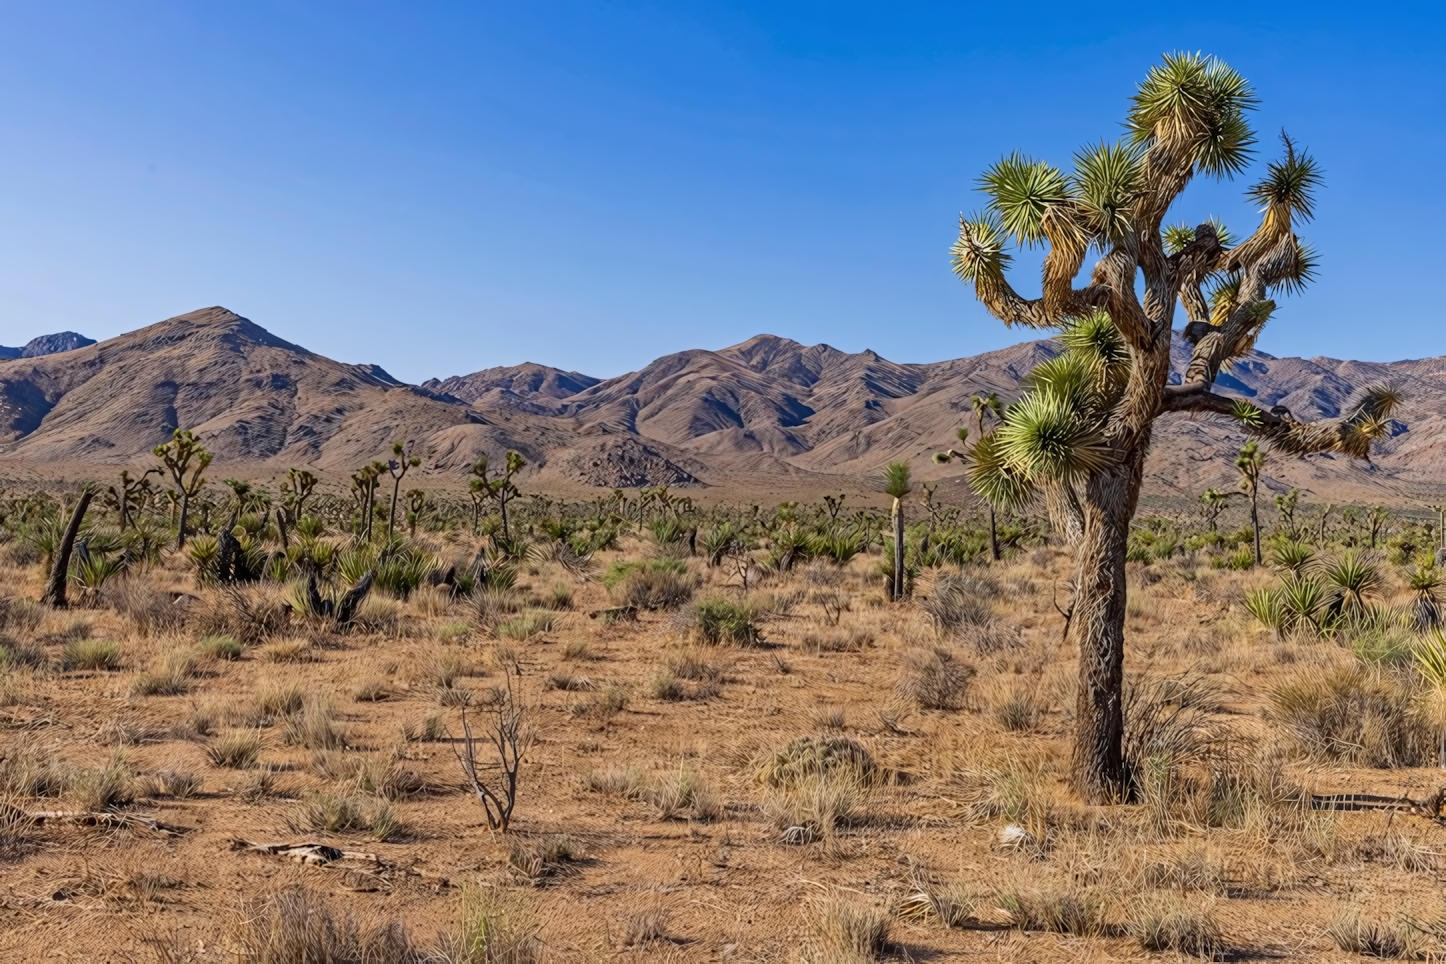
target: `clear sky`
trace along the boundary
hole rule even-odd
[[[906,361],[943,360],[1024,338],[991,320],[947,268],[958,213],[979,205],[973,182],[982,168],[1013,148],[1065,164],[1078,146],[1115,136],[1133,86],[1165,50],[1201,50],[1224,58],[1253,81],[1263,102],[1254,119],[1266,154],[1282,126],[1318,157],[1327,175],[1316,221],[1301,232],[1320,249],[1323,276],[1305,295],[1287,299],[1259,346],[1270,352],[1386,360],[1444,354],[1439,226],[1446,222],[1440,171],[1446,152],[1446,60],[1439,47],[1446,16],[1435,3],[859,3],[530,0],[506,2],[190,2],[11,0],[0,31],[0,345],[67,328],[102,339],[204,305],[224,304],[283,337],[344,361],[379,363],[408,381],[531,360],[607,377],[682,347],[719,348],[763,331]],[[1178,212],[1192,223],[1215,213],[1242,234],[1254,224],[1239,183],[1196,186]]]

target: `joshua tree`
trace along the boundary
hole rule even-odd
[[[364,466],[351,476],[353,494],[359,504],[360,522],[358,533],[365,541],[370,542],[371,538],[375,498],[380,476],[387,468],[386,463],[376,461]]]
[[[127,469],[121,472],[119,486],[109,486],[107,490],[111,502],[118,510],[118,525],[121,532],[125,531],[130,521],[130,509],[132,505],[139,508],[150,492],[150,483],[148,477],[161,471],[160,467],[152,467],[136,479],[132,479]]]
[[[904,531],[905,525],[903,499],[911,492],[910,468],[907,462],[895,461],[887,464],[884,470],[884,492],[893,498],[891,518],[893,534],[893,565],[891,595],[894,600],[902,599],[905,591],[904,550]]]
[[[55,608],[63,608],[67,605],[66,592],[71,555],[80,529],[89,506],[94,496],[94,491],[87,486],[81,493],[68,524],[54,553],[51,562],[51,569],[41,601]]]
[[[153,454],[162,460],[165,469],[175,484],[179,506],[177,549],[184,548],[187,526],[187,519],[190,501],[201,489],[204,483],[204,472],[214,457],[196,438],[191,431],[177,428],[173,433],[172,440],[155,448]]]
[[[407,519],[409,528],[409,536],[415,540],[416,529],[429,505],[424,491],[419,489],[411,489],[406,493],[408,501]]]
[[[1390,518],[1390,512],[1383,506],[1375,506],[1368,510],[1366,518],[1369,532],[1370,548],[1375,549],[1383,529]]]
[[[1253,534],[1254,564],[1259,567],[1262,562],[1260,532],[1258,512],[1258,489],[1265,458],[1259,447],[1257,440],[1252,438],[1246,442],[1237,454],[1234,464],[1240,475],[1239,488],[1249,496],[1251,504],[1251,522]]]
[[[971,397],[971,406],[976,419],[977,434],[981,440],[985,434],[985,418],[991,415],[996,422],[1000,420],[1002,413],[1002,404],[996,392],[990,392],[984,395],[975,395]],[[991,560],[998,563],[1000,557],[997,533],[996,511],[993,503],[986,500],[988,511],[989,532]]]
[[[399,441],[393,444],[392,450],[395,457],[387,462],[386,468],[394,481],[394,488],[391,498],[387,535],[388,543],[393,539],[395,516],[401,482],[409,469],[420,465],[421,461],[419,456],[411,454],[410,445],[405,446]]]
[[[1286,493],[1276,496],[1274,500],[1278,510],[1281,529],[1288,538],[1295,539],[1298,535],[1294,517],[1301,493],[1299,489],[1293,488]]]
[[[519,452],[508,450],[505,456],[504,468],[494,476],[489,475],[490,462],[485,454],[480,455],[468,470],[476,478],[469,484],[469,492],[473,494],[474,508],[474,533],[476,529],[477,510],[481,508],[478,499],[494,499],[498,502],[500,518],[504,538],[510,539],[507,505],[510,498],[520,494],[512,479],[527,463]]]
[[[1241,493],[1228,493],[1216,488],[1212,487],[1205,490],[1201,497],[1201,501],[1211,533],[1217,531],[1218,518],[1225,507],[1229,498]]]
[[[309,470],[292,467],[288,472],[287,481],[282,484],[281,489],[283,496],[283,511],[292,524],[298,523],[303,515],[305,501],[313,494],[319,482],[318,477]]]
[[[1329,451],[1365,458],[1399,398],[1387,389],[1371,389],[1339,419],[1309,423],[1213,391],[1220,367],[1248,352],[1276,307],[1271,295],[1298,289],[1314,274],[1314,256],[1294,235],[1295,223],[1310,220],[1319,175],[1315,162],[1287,139],[1281,157],[1247,193],[1264,211],[1259,228],[1237,245],[1216,222],[1164,227],[1163,220],[1194,176],[1230,177],[1247,167],[1254,138],[1245,116],[1257,100],[1244,78],[1223,63],[1198,55],[1171,55],[1151,70],[1131,101],[1123,142],[1086,147],[1076,155],[1073,174],[1014,153],[984,172],[980,186],[990,199],[983,214],[962,220],[952,255],[955,272],[1005,324],[1060,330],[1065,353],[1035,369],[1023,397],[972,451],[971,483],[995,505],[1019,505],[1056,486],[1081,523],[1069,634],[1081,657],[1073,773],[1087,801],[1114,801],[1127,792],[1122,745],[1126,546],[1156,418],[1169,413],[1223,417],[1287,455]],[[1040,299],[1025,299],[1006,280],[1010,243],[1047,246]],[[1194,348],[1179,384],[1170,385],[1172,328],[1177,300],[1189,318],[1184,337]],[[1074,282],[1092,248],[1101,255],[1081,287]]]

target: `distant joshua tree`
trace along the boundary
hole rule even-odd
[[[1259,228],[1237,245],[1218,222],[1164,226],[1164,219],[1194,177],[1227,178],[1246,169],[1255,139],[1246,118],[1257,98],[1242,76],[1222,62],[1201,55],[1175,54],[1150,70],[1131,101],[1123,141],[1085,147],[1075,157],[1073,173],[1012,153],[983,173],[980,186],[989,198],[984,213],[962,219],[952,254],[954,270],[992,314],[1007,324],[1059,330],[1064,353],[1034,369],[1022,398],[1007,410],[1000,425],[971,449],[970,484],[997,506],[1015,506],[1055,491],[1080,527],[1069,634],[1080,655],[1073,776],[1089,802],[1116,801],[1129,792],[1122,749],[1126,548],[1156,419],[1168,413],[1221,417],[1286,454],[1337,452],[1362,459],[1383,434],[1399,395],[1386,388],[1370,388],[1341,418],[1307,423],[1213,391],[1221,366],[1248,353],[1276,307],[1273,294],[1299,290],[1315,273],[1315,257],[1293,229],[1313,216],[1313,194],[1322,179],[1315,161],[1284,137],[1282,155],[1246,193],[1264,212]],[[1007,281],[1011,245],[1044,246],[1042,297],[1026,300]],[[1179,384],[1171,384],[1172,327],[1177,300],[1188,317],[1184,336],[1194,349]],[[1074,285],[1091,250],[1100,255],[1081,286]]]
[[[185,543],[190,502],[204,485],[204,473],[214,456],[196,439],[191,431],[177,428],[173,433],[172,440],[155,448],[152,454],[161,459],[164,467],[174,483],[179,506],[177,549],[183,548]]]
[[[393,537],[396,511],[401,482],[410,468],[419,466],[421,462],[420,457],[412,454],[410,442],[405,446],[399,441],[393,444],[392,450],[394,457],[386,463],[386,468],[394,481],[394,487],[391,499],[388,521],[387,538],[389,543]]]
[[[1262,564],[1260,529],[1258,510],[1258,490],[1265,459],[1256,439],[1249,439],[1238,453],[1234,464],[1240,475],[1239,488],[1249,496],[1251,505],[1251,522],[1253,535],[1254,563],[1257,567]]]
[[[893,563],[891,597],[895,600],[902,599],[905,593],[904,536],[905,524],[903,499],[912,491],[910,467],[906,461],[895,461],[888,464],[884,470],[884,492],[893,498],[891,518],[893,534]]]

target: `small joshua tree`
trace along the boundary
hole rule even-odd
[[[358,534],[364,541],[370,542],[371,538],[376,494],[381,474],[387,470],[386,462],[374,461],[360,469],[351,476],[353,497],[357,500],[360,516]]]
[[[289,523],[294,525],[300,522],[303,514],[305,502],[311,497],[319,483],[319,478],[309,470],[293,467],[289,470],[286,482],[282,483],[281,490],[283,497],[283,511]]]
[[[394,481],[394,487],[391,499],[388,522],[387,537],[389,543],[393,538],[396,511],[401,482],[410,468],[420,466],[421,457],[411,454],[411,444],[404,446],[402,442],[395,442],[392,449],[394,458],[386,463],[386,468]]]
[[[1087,147],[1076,155],[1072,174],[1014,153],[984,172],[980,187],[989,197],[985,212],[962,220],[952,254],[954,270],[992,314],[1007,324],[1059,330],[1065,352],[1032,372],[1024,395],[971,451],[971,486],[996,505],[1021,505],[1042,494],[1079,528],[1069,638],[1081,654],[1073,767],[1076,785],[1089,802],[1116,801],[1127,792],[1122,740],[1126,548],[1155,423],[1164,414],[1222,417],[1286,455],[1335,452],[1362,459],[1385,430],[1399,395],[1385,388],[1368,389],[1340,418],[1307,423],[1219,393],[1213,389],[1221,367],[1249,352],[1277,306],[1271,296],[1300,289],[1315,273],[1315,258],[1293,229],[1313,216],[1313,193],[1321,181],[1317,164],[1289,140],[1247,195],[1263,210],[1260,226],[1239,244],[1215,221],[1166,226],[1164,220],[1195,176],[1226,178],[1246,170],[1255,140],[1246,117],[1257,101],[1244,77],[1214,58],[1177,53],[1150,70],[1131,101],[1123,141]],[[1011,244],[1046,247],[1041,298],[1024,299],[1007,280]],[[1183,333],[1193,352],[1178,384],[1171,384],[1173,319],[1177,301],[1189,319]],[[1075,282],[1092,250],[1101,254],[1081,286]]]
[[[131,521],[130,511],[133,506],[139,509],[152,491],[148,476],[161,473],[160,467],[151,467],[138,478],[132,478],[128,470],[121,470],[119,486],[108,486],[109,503],[117,509],[119,530],[124,533]]]
[[[1206,489],[1201,498],[1202,507],[1207,519],[1209,531],[1213,532],[1217,531],[1219,516],[1227,504],[1229,498],[1241,494],[1225,492],[1215,487]]]
[[[201,489],[204,484],[204,473],[214,456],[196,439],[191,431],[177,428],[173,433],[172,440],[155,448],[152,454],[161,459],[165,470],[170,476],[175,486],[179,507],[177,549],[184,548],[191,500]]]
[[[1249,439],[1237,454],[1234,464],[1240,475],[1239,488],[1249,496],[1251,505],[1251,522],[1253,534],[1254,563],[1257,567],[1261,565],[1262,561],[1259,518],[1258,513],[1258,489],[1264,465],[1264,453],[1260,451],[1258,443],[1255,439]]]
[[[904,536],[905,522],[903,500],[911,491],[910,468],[907,462],[896,461],[888,464],[884,471],[884,492],[893,498],[891,517],[893,536],[893,564],[891,596],[894,600],[902,599],[905,593]]]
[[[461,721],[464,733],[460,741],[451,741],[466,782],[483,808],[489,829],[506,834],[516,804],[520,771],[524,760],[536,737],[535,731],[527,722],[525,709],[516,697],[512,676],[509,670],[506,688],[491,707],[483,736],[475,736],[463,706]],[[478,746],[489,748],[496,759],[496,775],[487,777],[488,767],[478,761]]]
[[[480,455],[468,470],[474,478],[469,485],[469,494],[473,496],[475,533],[481,503],[486,500],[494,500],[498,503],[501,524],[504,538],[510,539],[510,532],[507,507],[510,499],[521,494],[511,479],[528,464],[520,453],[509,449],[505,456],[503,469],[494,476],[490,474],[490,461],[485,454]]]

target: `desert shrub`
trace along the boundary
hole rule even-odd
[[[537,935],[538,928],[530,915],[516,899],[495,888],[471,886],[463,890],[460,912],[457,924],[439,936],[436,952],[440,964],[535,964],[542,959],[541,943]]]
[[[502,638],[523,641],[551,630],[557,617],[548,611],[531,610],[498,624],[497,631]]]
[[[330,705],[318,699],[311,699],[306,702],[300,710],[287,716],[283,734],[283,742],[288,745],[300,746],[314,751],[336,749],[346,746],[347,734],[336,724],[335,715]]]
[[[47,667],[49,660],[44,650],[38,646],[6,638],[0,638],[0,669],[17,669],[42,670]]]
[[[138,677],[132,687],[132,692],[137,695],[153,696],[164,695],[177,695],[188,691],[197,668],[197,658],[194,653],[180,649],[172,649],[155,659],[149,669]]]
[[[444,643],[459,643],[471,635],[472,629],[467,622],[459,621],[451,621],[441,626],[437,631],[437,638]]]
[[[836,629],[819,632],[805,632],[799,641],[798,646],[801,650],[818,655],[826,653],[859,653],[874,642],[874,635],[866,630],[856,628],[847,630]]]
[[[841,735],[802,736],[778,751],[762,759],[755,768],[755,779],[766,786],[786,786],[816,775],[853,774],[865,783],[872,783],[877,777],[878,767],[871,753],[862,743],[851,737]]]
[[[531,886],[541,886],[549,880],[563,873],[580,855],[577,843],[567,834],[547,834],[537,838],[524,838],[516,835],[509,838],[508,866],[514,877]]]
[[[180,627],[186,621],[189,609],[185,603],[174,599],[171,595],[158,591],[142,578],[129,577],[107,581],[100,595],[105,604],[130,620],[141,635],[148,636]]]
[[[906,668],[895,687],[899,695],[925,709],[958,710],[966,704],[969,687],[976,673],[974,667],[959,661],[950,651],[942,648],[933,648],[926,651],[911,653],[906,659]]]
[[[1337,912],[1327,926],[1327,933],[1341,950],[1359,955],[1384,959],[1398,959],[1417,960],[1427,958],[1428,936],[1412,926],[1409,921],[1399,919],[1389,922],[1365,921],[1356,910]]]
[[[967,625],[980,625],[992,619],[991,600],[998,595],[998,587],[991,579],[960,573],[944,573],[937,577],[928,595],[918,603],[940,635],[948,635]]]
[[[0,796],[27,797],[60,797],[69,790],[76,778],[76,770],[37,743],[29,741],[15,741],[7,747],[4,757],[0,759]]]
[[[264,719],[270,719],[294,713],[302,707],[306,696],[306,690],[299,681],[278,678],[260,680],[253,694],[252,703],[256,715]]]
[[[244,646],[234,638],[225,634],[205,637],[198,642],[198,650],[205,655],[212,658],[230,661],[240,659],[244,652]]]
[[[204,782],[200,774],[190,770],[167,768],[158,771],[144,782],[146,795],[156,797],[168,797],[174,799],[189,799],[199,792]]]
[[[1073,883],[1065,883],[1045,888],[1026,890],[1018,889],[1001,892],[998,897],[1000,907],[1009,913],[1014,928],[1030,931],[1044,931],[1082,936],[1101,936],[1108,932],[1106,920],[1107,903],[1100,894]]]
[[[255,652],[257,658],[265,662],[281,664],[289,664],[309,662],[313,659],[313,651],[309,639],[298,637],[279,639],[266,643],[257,648]]]
[[[546,600],[547,607],[556,610],[566,610],[572,608],[573,596],[573,587],[567,582],[557,582],[550,587]]]
[[[1173,894],[1156,894],[1139,900],[1133,909],[1127,928],[1144,950],[1152,952],[1173,952],[1204,960],[1218,960],[1228,949],[1219,922],[1211,906],[1198,898],[1193,902]]]
[[[118,644],[112,640],[90,639],[75,640],[65,646],[63,662],[66,669],[100,671],[118,669],[121,664]]]
[[[603,580],[615,602],[620,605],[652,610],[676,608],[691,599],[695,589],[695,580],[689,575],[685,560],[663,558],[647,560],[637,563],[614,563],[604,575]]]
[[[81,770],[71,783],[70,791],[80,808],[87,811],[100,811],[113,809],[130,803],[135,795],[136,785],[133,771],[118,754],[111,758],[103,767]]]
[[[889,949],[890,918],[887,909],[874,903],[866,903],[856,898],[832,894],[813,901],[809,924],[809,933],[802,947],[802,960],[808,964],[870,964],[880,959]]]
[[[727,643],[740,646],[755,645],[761,638],[755,619],[755,611],[745,603],[731,601],[721,597],[710,597],[699,601],[694,612],[694,625],[697,636],[705,643],[712,645]]]
[[[1432,758],[1433,739],[1427,721],[1419,714],[1413,694],[1386,673],[1358,665],[1333,669],[1309,668],[1274,689],[1270,695],[1273,716],[1300,745],[1304,751],[1319,758],[1337,760],[1361,766],[1386,767],[1418,766],[1428,763]]]
[[[335,909],[323,897],[303,887],[289,887],[243,903],[234,915],[230,938],[233,953],[240,959],[259,964],[396,964],[426,964],[429,957],[414,945],[404,925],[396,919],[360,922],[349,909]],[[471,962],[471,958],[459,957],[458,962]],[[491,960],[478,957],[475,962]]]
[[[290,620],[290,609],[281,594],[266,587],[228,585],[218,591],[214,591],[200,604],[194,607],[194,628],[201,636],[228,635],[249,647],[285,632]]]
[[[244,731],[233,731],[213,738],[205,745],[206,755],[214,766],[236,769],[247,769],[255,765],[263,746],[262,740],[259,733]]]
[[[1175,772],[1179,767],[1202,763],[1224,736],[1208,715],[1221,708],[1218,687],[1206,677],[1193,673],[1177,677],[1156,676],[1127,679],[1125,686],[1123,714],[1125,725],[1124,755],[1132,794],[1145,793],[1147,777],[1172,785]]]

